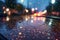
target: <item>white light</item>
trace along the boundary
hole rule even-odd
[[[50,19],[49,25],[53,24],[52,23],[52,19]]]
[[[20,27],[21,30],[23,27]]]
[[[33,20],[31,20],[31,23],[33,23]]]
[[[28,13],[30,11],[26,9],[24,10]]]
[[[51,0],[51,3],[54,4],[55,2],[55,0]]]
[[[36,9],[32,8],[32,12],[33,11]]]
[[[4,15],[6,12],[7,11],[4,11]]]
[[[6,8],[6,11],[9,11],[9,8]]]
[[[7,15],[6,20],[7,21],[11,20],[10,19]]]
[[[21,0],[22,4],[24,1],[25,0]]]
[[[20,35],[23,33],[19,32],[19,36]]]
[[[28,21],[28,18],[25,18],[26,21]]]
[[[47,13],[47,10],[45,10],[44,9],[43,14]]]
[[[35,10],[38,10],[36,7]]]

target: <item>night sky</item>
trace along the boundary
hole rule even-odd
[[[24,3],[22,0],[22,2],[19,0],[17,2],[22,4],[26,6],[24,7],[35,8],[36,8],[40,11],[45,9],[49,4],[50,0],[24,0]]]
[[[42,11],[43,10],[49,5],[50,1],[51,0],[17,0],[17,3],[21,3],[22,4],[27,8],[27,7],[30,8],[37,8],[39,10],[37,11]],[[3,1],[4,3],[4,0],[0,0]]]

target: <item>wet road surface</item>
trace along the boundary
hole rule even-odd
[[[15,17],[16,16],[12,17],[8,17],[6,20],[6,17],[0,18],[0,33],[5,36],[8,40],[60,40],[60,21],[58,20],[48,18],[42,17],[34,17],[30,15],[25,15],[27,16],[23,16]]]

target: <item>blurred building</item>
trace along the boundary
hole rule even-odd
[[[60,1],[58,0],[56,0],[54,4],[50,3],[48,7],[47,8],[47,15],[54,16],[60,16]]]

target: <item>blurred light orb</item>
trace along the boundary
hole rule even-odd
[[[23,27],[20,27],[21,30]]]
[[[26,21],[28,21],[28,18],[25,18]]]
[[[21,31],[20,33],[19,31],[19,35],[22,35]]]
[[[40,12],[39,14],[38,12],[38,16],[41,16]]]
[[[33,23],[33,20],[31,20],[31,23]]]
[[[6,12],[7,11],[2,12],[5,14]]]
[[[2,8],[5,9],[5,7]]]
[[[51,18],[49,24],[50,25],[51,25],[53,20]]]
[[[35,11],[35,9],[33,8],[30,10]]]
[[[35,8],[35,10],[38,10],[38,8]]]
[[[55,0],[51,0],[51,3],[54,4],[55,2]]]
[[[56,40],[58,40],[57,38]]]
[[[10,19],[7,15],[6,20],[7,21],[11,20]]]
[[[27,14],[28,12],[30,11],[26,9],[25,10]]]
[[[6,8],[7,13],[9,10],[9,8]]]
[[[21,0],[22,4],[24,1],[25,0]]]
[[[38,15],[36,14],[35,12],[34,16]]]

